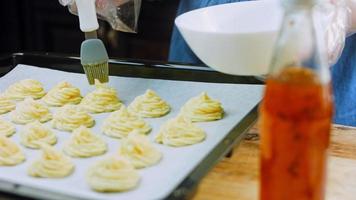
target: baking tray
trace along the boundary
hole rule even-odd
[[[260,82],[252,77],[240,77],[224,75],[213,71],[208,68],[177,64],[167,64],[143,61],[110,60],[110,67],[111,75],[116,76],[137,77],[158,79],[177,80],[228,83],[237,83],[260,84]],[[240,140],[244,132],[252,125],[256,118],[256,105],[224,138],[191,172],[166,198],[169,199],[177,199],[188,198],[195,186],[199,181],[209,170],[232,146],[232,145]],[[82,73],[78,58],[74,57],[62,56],[57,55],[29,54],[18,53],[10,55],[2,56],[0,60],[0,72],[3,76],[18,64],[23,64],[34,65],[46,68],[55,69],[65,71]],[[24,188],[20,185],[6,185],[0,183],[0,189],[19,194],[40,198],[44,198],[63,199],[68,197],[52,192],[37,192],[33,189],[29,188]]]

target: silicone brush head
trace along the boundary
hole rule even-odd
[[[81,63],[88,80],[89,84],[93,85],[95,81],[95,79],[98,79],[101,83],[105,83],[108,82],[109,78],[108,77],[109,73],[108,60],[109,60],[107,52],[105,47],[102,41],[98,39],[90,39],[83,41],[81,45],[81,51],[80,53]]]

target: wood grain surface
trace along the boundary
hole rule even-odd
[[[258,200],[259,174],[259,144],[258,131],[255,126],[249,132],[239,146],[235,147],[232,157],[223,160],[206,176],[198,187],[197,191],[193,199],[198,200],[234,199],[237,200]],[[327,187],[326,200],[356,200],[356,128],[334,125],[332,132],[331,143],[329,151]]]

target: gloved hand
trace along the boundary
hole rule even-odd
[[[350,25],[352,26],[350,26],[348,34],[350,35],[356,33],[356,0],[346,0],[347,5],[348,9],[350,9],[351,16]]]
[[[98,18],[106,21],[110,23],[111,27],[116,30],[126,32],[136,32],[138,18],[141,4],[141,0],[96,0],[96,9]],[[74,0],[58,0],[64,6],[68,6],[69,11],[73,14],[77,15],[77,8]]]
[[[318,20],[319,27],[324,33],[325,42],[328,55],[329,64],[332,65],[336,63],[340,56],[344,47],[345,41],[347,36],[355,33],[356,29],[356,0],[322,0],[320,4],[316,6],[315,15]]]

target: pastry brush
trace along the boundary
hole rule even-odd
[[[75,0],[78,11],[79,20],[80,24],[80,28],[85,34],[85,38],[86,40],[82,42],[81,46],[80,55],[81,63],[88,80],[89,84],[94,84],[96,78],[102,83],[108,82],[109,78],[108,77],[109,72],[108,61],[109,60],[107,52],[105,46],[101,40],[97,38],[97,34],[96,31],[99,27],[98,21],[96,15],[95,4],[95,0]]]

